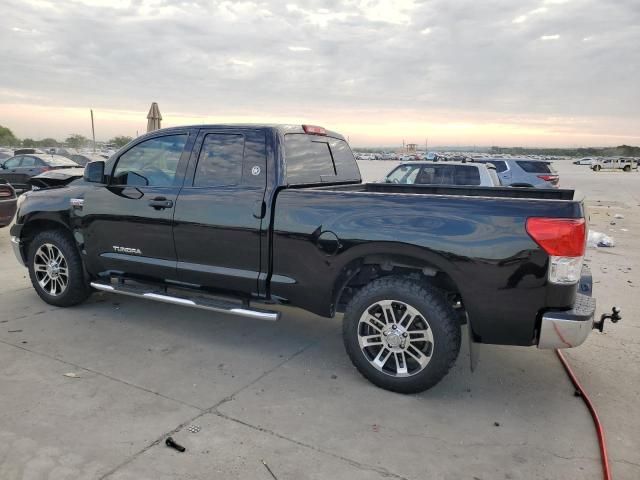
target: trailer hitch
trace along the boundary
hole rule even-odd
[[[616,323],[623,318],[620,316],[621,310],[614,306],[610,314],[602,314],[600,320],[593,323],[593,329],[597,329],[602,333],[604,328],[605,320],[610,319],[612,323]]]

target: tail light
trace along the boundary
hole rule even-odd
[[[42,173],[52,170],[52,168],[47,166],[43,167],[42,166],[41,173]]]
[[[7,186],[0,185],[0,199],[12,198],[16,195],[11,187]]]
[[[557,183],[559,178],[558,175],[537,175],[537,177],[545,181],[551,182],[553,183]]]
[[[323,127],[311,125],[302,125],[302,127],[305,133],[309,134],[318,135],[326,135],[326,131]]]
[[[526,220],[526,230],[530,237],[548,254],[550,259],[549,276],[549,281],[558,284],[573,284],[579,280],[581,272],[587,237],[586,219],[546,218],[533,217]]]

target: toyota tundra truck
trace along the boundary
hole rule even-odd
[[[347,356],[364,377],[382,388],[407,394],[430,388],[443,378],[458,357],[462,328],[468,328],[470,343],[566,348],[581,345],[592,329],[595,309],[591,276],[583,264],[587,231],[584,205],[571,190],[363,183],[354,156],[343,135],[312,125],[233,125],[181,126],[160,130],[138,137],[106,161],[89,162],[81,177],[26,193],[20,199],[11,239],[17,257],[28,269],[35,292],[48,304],[64,307],[75,306],[97,290],[260,320],[278,320],[280,305],[292,305],[328,319],[341,312]]]

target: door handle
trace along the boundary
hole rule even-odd
[[[157,210],[169,208],[173,208],[173,202],[172,200],[168,200],[164,197],[156,197],[148,202],[148,205],[152,207]]]

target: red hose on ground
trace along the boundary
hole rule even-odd
[[[558,357],[571,380],[575,388],[580,394],[580,395],[590,412],[593,419],[597,434],[600,450],[604,479],[607,480],[612,480],[608,456],[604,430],[594,406],[586,392],[583,388],[564,356],[560,350],[555,350]]]

